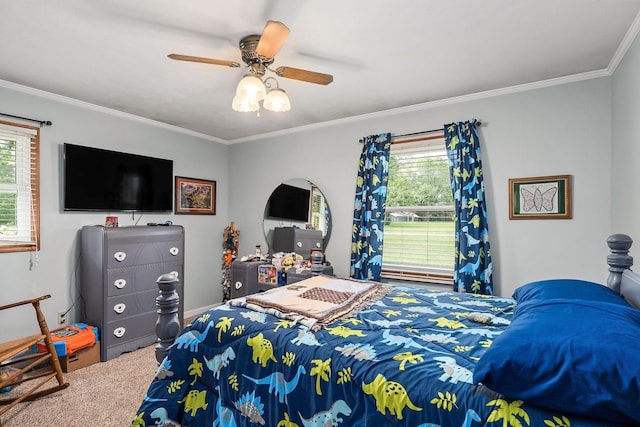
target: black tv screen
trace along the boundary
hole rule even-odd
[[[64,211],[128,211],[161,212],[171,211],[173,206],[173,161],[65,143],[64,148]]]
[[[309,216],[310,190],[284,184],[280,184],[272,193],[268,202],[268,216],[274,218],[305,222],[309,222]]]

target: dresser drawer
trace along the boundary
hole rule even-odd
[[[156,303],[156,299],[159,295],[159,290],[151,290],[147,291],[106,298],[105,319],[109,322],[139,314],[146,313],[151,311],[155,312],[157,310]]]
[[[155,311],[107,322],[101,337],[103,341],[102,345],[106,348],[130,341],[136,340],[138,337],[148,335],[155,335],[155,326],[158,316]]]
[[[106,251],[107,265],[108,269],[163,262],[183,261],[183,247],[180,241],[168,241],[145,243],[140,243],[124,241],[109,241]]]
[[[107,288],[107,296],[109,297],[128,294],[152,289],[158,292],[157,279],[162,275],[166,273],[176,273],[179,280],[181,281],[183,274],[183,265],[180,263],[167,263],[165,264],[152,264],[123,268],[109,269],[107,272],[106,284]]]

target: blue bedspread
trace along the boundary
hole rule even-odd
[[[577,427],[610,425],[537,409],[494,393],[483,386],[473,384],[472,374],[475,363],[510,322],[516,301],[510,299],[431,291],[417,288],[395,287],[390,293],[370,307],[346,319],[335,321],[319,331],[314,331],[288,320],[248,309],[224,305],[202,313],[180,335],[160,367],[132,423],[136,426],[169,425],[196,426],[253,426],[262,425],[278,427],[345,426],[493,426],[497,427],[520,426]]]

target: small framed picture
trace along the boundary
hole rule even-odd
[[[572,205],[571,201],[572,175],[557,175],[555,176],[546,176],[509,179],[509,219],[572,219]]]
[[[105,220],[105,227],[118,227],[118,217],[116,216],[107,216]]]
[[[216,181],[212,181],[199,179],[175,176],[175,214],[189,214],[212,215],[216,215]]]

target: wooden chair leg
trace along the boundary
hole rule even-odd
[[[41,334],[25,337],[6,343],[0,343],[0,368],[12,365],[21,365],[10,377],[0,380],[0,388],[7,386],[14,386],[29,381],[37,381],[34,385],[17,396],[0,400],[0,415],[5,413],[14,406],[21,402],[30,401],[66,388],[70,384],[65,382],[62,370],[45,317],[40,309],[40,301],[51,296],[47,295],[41,297],[0,307],[0,311],[22,305],[31,304],[34,308]],[[47,351],[43,353],[28,353],[29,349],[42,339],[45,343]],[[55,378],[57,384],[48,386],[47,383]],[[46,362],[50,367],[40,370],[41,365]]]
[[[53,369],[59,386],[64,385],[64,379],[63,374],[56,350],[52,340],[50,331],[47,324],[46,319],[41,310],[39,300],[38,300],[33,303],[36,313],[36,315],[41,332],[45,337],[44,339],[48,352],[51,356],[50,362]]]

